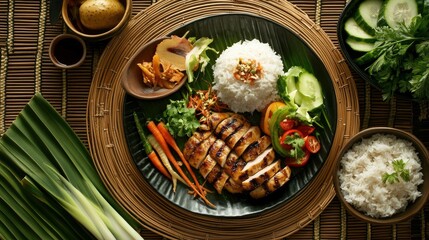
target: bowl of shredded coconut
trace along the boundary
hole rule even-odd
[[[398,129],[385,127],[376,127],[363,130],[351,138],[338,154],[336,165],[334,169],[334,184],[337,196],[351,214],[364,221],[377,224],[393,224],[410,218],[423,208],[428,198],[429,192],[429,153],[424,144],[412,134]]]

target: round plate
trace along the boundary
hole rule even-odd
[[[227,47],[238,41],[256,39],[270,45],[276,53],[281,56],[285,67],[285,72],[292,66],[301,66],[314,74],[321,83],[329,123],[323,122],[324,129],[318,128],[320,136],[322,148],[319,153],[311,157],[310,163],[302,168],[292,168],[292,176],[290,181],[273,194],[258,201],[251,199],[247,194],[230,194],[225,190],[221,195],[214,192],[208,195],[209,200],[216,205],[215,209],[208,207],[201,201],[195,200],[193,196],[187,193],[189,189],[182,184],[178,184],[178,188],[174,194],[170,181],[157,171],[142,152],[142,146],[138,136],[133,117],[133,111],[138,112],[144,119],[159,119],[171,99],[180,99],[182,95],[180,92],[170,97],[154,101],[140,101],[130,97],[126,98],[124,110],[124,119],[125,133],[130,150],[134,160],[145,178],[157,192],[173,203],[187,210],[200,214],[228,217],[240,217],[261,212],[281,204],[286,204],[287,200],[291,198],[307,185],[316,174],[327,158],[335,132],[336,115],[336,100],[331,79],[322,62],[303,40],[286,28],[266,19],[250,15],[238,14],[229,14],[209,17],[192,22],[181,27],[170,34],[181,36],[188,32],[188,36],[207,37],[215,39],[210,46],[221,52]],[[212,54],[205,74],[200,74],[190,87],[194,89],[207,89],[207,85],[212,82],[212,67],[216,59],[216,55]],[[255,113],[249,118],[254,125],[259,123],[259,114]],[[187,138],[176,139],[182,147]],[[333,129],[328,128],[333,125]],[[236,24],[227,24],[232,22]]]
[[[192,1],[174,0],[163,0],[156,3],[134,17],[127,26],[119,35],[112,39],[100,58],[93,79],[88,98],[88,144],[95,164],[103,181],[116,199],[144,228],[171,239],[259,239],[268,238],[281,239],[301,229],[314,220],[328,205],[335,195],[332,178],[332,170],[336,155],[345,142],[359,130],[359,110],[357,90],[349,69],[340,52],[334,45],[327,34],[301,10],[287,0],[269,1],[252,1],[196,0]],[[194,212],[178,205],[159,193],[157,189],[150,183],[137,166],[134,159],[143,159],[142,151],[131,157],[129,146],[138,145],[134,142],[127,142],[127,130],[124,126],[125,107],[133,108],[137,106],[127,106],[134,101],[124,93],[120,81],[120,74],[129,60],[139,48],[154,38],[168,35],[182,27],[205,18],[226,14],[243,14],[261,17],[288,29],[301,38],[320,60],[319,65],[312,65],[315,73],[324,68],[329,77],[317,76],[321,80],[330,80],[333,88],[329,97],[335,98],[336,105],[335,130],[330,151],[311,180],[292,197],[274,207],[240,217],[226,217]],[[255,30],[239,24],[235,29],[247,34]],[[160,177],[160,184],[171,184]],[[236,25],[240,23],[229,22],[224,25]],[[143,104],[143,108],[152,109],[150,105]],[[198,31],[191,34],[199,37]],[[274,195],[268,201],[276,200]],[[301,53],[296,58],[304,58]]]

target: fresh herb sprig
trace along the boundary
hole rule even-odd
[[[399,178],[401,178],[405,181],[407,182],[410,181],[410,170],[405,168],[406,162],[405,162],[401,159],[398,160],[396,160],[392,161],[392,166],[394,170],[395,171],[391,173],[387,173],[387,172],[382,175],[382,179],[383,183],[388,183],[392,184],[396,182],[399,182]]]
[[[429,18],[429,14],[415,16],[412,20],[410,24],[401,23],[396,30],[387,26],[379,27],[375,28],[375,37],[377,40],[375,44],[375,48],[356,59],[356,64],[367,66],[366,71],[379,83],[383,93],[383,100],[389,100],[396,91],[403,93],[410,92],[414,98],[421,100],[429,100]]]
[[[194,108],[187,108],[187,101],[184,99],[181,100],[170,100],[170,104],[167,105],[165,111],[163,112],[163,116],[166,122],[166,125],[172,135],[176,137],[182,137],[186,136],[190,137],[195,130],[200,126],[200,123],[196,117]]]

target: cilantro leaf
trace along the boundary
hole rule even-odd
[[[429,48],[428,44],[429,38],[429,13],[424,15],[419,15],[414,17],[409,25],[403,23],[399,24],[399,27],[394,29],[387,26],[377,27],[375,30],[375,36],[376,40],[374,49],[366,53],[362,56],[356,59],[357,64],[364,66],[373,79],[377,81],[381,88],[384,100],[388,100],[397,91],[404,93],[411,92],[416,99],[429,100]]]
[[[382,175],[382,179],[383,183],[389,182],[388,183],[392,184],[396,182],[399,182],[399,177],[403,179],[405,181],[410,181],[410,172],[409,170],[405,168],[406,162],[405,162],[401,159],[397,160],[392,161],[392,166],[394,170],[394,172],[392,173],[387,173],[387,172]]]
[[[185,100],[170,100],[170,104],[167,105],[163,113],[163,116],[166,122],[166,125],[172,135],[176,137],[178,136],[181,137],[187,136],[190,137],[193,133],[200,125],[198,120],[195,115],[195,109],[186,107],[188,106]]]

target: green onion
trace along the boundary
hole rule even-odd
[[[0,140],[0,215],[0,233],[4,239],[94,239],[142,239],[135,229],[138,225],[135,221],[113,198],[105,187],[95,168],[89,153],[83,144],[67,123],[43,97],[40,93],[36,93],[19,115]]]

